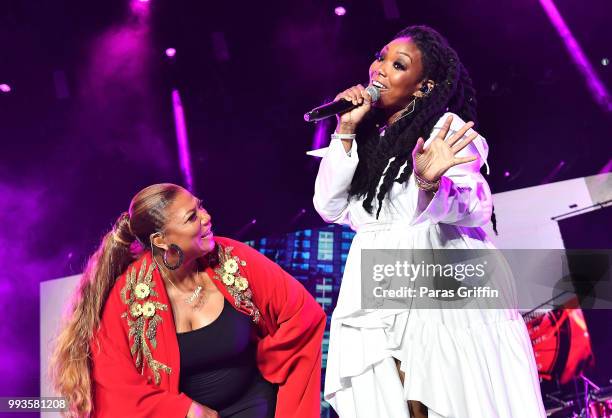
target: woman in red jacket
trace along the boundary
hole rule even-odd
[[[89,261],[75,296],[71,311],[59,336],[52,363],[52,374],[56,389],[70,404],[70,416],[115,417],[211,418],[215,417],[254,418],[319,417],[321,344],[326,318],[321,308],[299,283],[267,258],[244,244],[225,238],[213,237],[210,215],[202,207],[199,200],[186,190],[173,184],[158,184],[143,189],[132,200],[129,211],[122,214]]]

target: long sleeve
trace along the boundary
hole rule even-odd
[[[488,147],[486,141],[482,136],[478,136],[475,140],[456,155],[462,157],[475,155],[477,159],[471,163],[460,164],[450,168],[441,178],[439,188],[430,202],[425,191],[418,189],[417,204],[417,210],[411,223],[414,225],[428,220],[434,223],[441,223],[473,227],[485,225],[490,219],[492,211],[492,202],[490,189],[486,181],[480,172],[480,168],[485,164],[488,152]],[[453,121],[447,137],[451,135],[464,125],[464,121],[458,116],[453,114]],[[426,143],[426,147],[437,134],[443,122],[449,114],[447,113],[440,119]],[[410,180],[415,188],[414,180],[411,176]],[[471,130],[465,135],[470,135]]]
[[[348,223],[348,191],[358,163],[357,144],[354,140],[349,154],[347,154],[340,139],[332,139],[326,154],[321,161],[318,173],[315,182],[315,191],[313,199],[314,206],[324,221],[331,223]]]
[[[119,296],[119,287],[116,285],[110,295],[105,307],[100,327],[92,341],[92,375],[94,391],[94,418],[102,418],[128,417],[137,418],[185,418],[192,402],[190,398],[183,394],[175,393],[163,388],[163,385],[156,386],[145,377],[138,372],[130,353],[127,325],[121,315],[125,310]]]
[[[241,245],[240,252],[247,263],[245,270],[253,292],[253,299],[259,310],[269,333],[258,342],[257,359],[259,368],[266,379],[279,385],[275,418],[315,418],[320,416],[320,394],[322,350],[321,344],[326,322],[326,315],[320,306],[299,282],[263,255],[246,245]]]

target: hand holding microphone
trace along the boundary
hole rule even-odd
[[[336,131],[338,133],[354,133],[357,126],[370,109],[373,101],[370,93],[360,84],[358,84],[340,93],[336,96],[335,101],[342,99],[351,103],[356,106],[349,111],[337,115],[338,123]],[[378,92],[373,86],[372,88],[376,93]]]
[[[312,110],[304,115],[305,121],[317,121],[334,115],[338,115],[338,128],[344,131],[337,130],[337,133],[353,133],[356,127],[370,109],[372,103],[378,100],[380,94],[377,88],[370,85],[367,89],[360,85],[356,85],[338,94],[335,98],[334,102],[329,103]]]

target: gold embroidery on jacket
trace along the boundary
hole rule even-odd
[[[124,313],[120,316],[127,319],[129,330],[128,338],[133,338],[133,342],[130,350],[132,355],[136,354],[135,364],[142,374],[144,368],[143,359],[154,374],[155,383],[159,385],[161,381],[160,370],[170,374],[172,368],[154,359],[147,340],[153,349],[157,349],[157,342],[156,337],[157,329],[162,320],[161,316],[157,314],[157,310],[167,310],[167,305],[150,298],[159,296],[155,289],[155,283],[152,274],[156,266],[152,261],[147,270],[147,262],[145,258],[136,276],[136,267],[132,267],[126,274],[126,282],[121,291],[122,302],[127,305],[129,311]]]
[[[234,299],[234,305],[238,308],[241,306],[247,310],[251,316],[254,323],[258,323],[260,317],[260,313],[258,309],[252,301],[252,293],[247,279],[241,275],[240,268],[246,266],[246,262],[238,257],[230,253],[234,248],[230,246],[226,247],[218,245],[219,265],[213,270],[216,274],[214,278],[222,281],[228,291]]]

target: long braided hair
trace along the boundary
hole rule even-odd
[[[423,71],[421,79],[434,81],[435,85],[430,94],[416,100],[413,111],[388,127],[381,138],[377,123],[383,123],[382,110],[373,108],[366,116],[357,129],[357,136],[360,140],[358,151],[359,162],[349,190],[349,196],[365,197],[362,205],[369,213],[373,212],[373,198],[377,198],[378,202],[377,219],[381,211],[383,200],[395,182],[404,183],[413,171],[411,153],[419,137],[427,138],[436,123],[445,112],[450,111],[460,116],[463,120],[476,122],[476,103],[474,87],[467,71],[455,52],[438,32],[428,26],[410,26],[399,32],[393,39],[408,37],[415,43],[422,55]],[[385,176],[377,194],[376,192],[381,176]],[[406,166],[398,178],[399,170],[405,163]],[[385,171],[391,157],[396,157]]]

